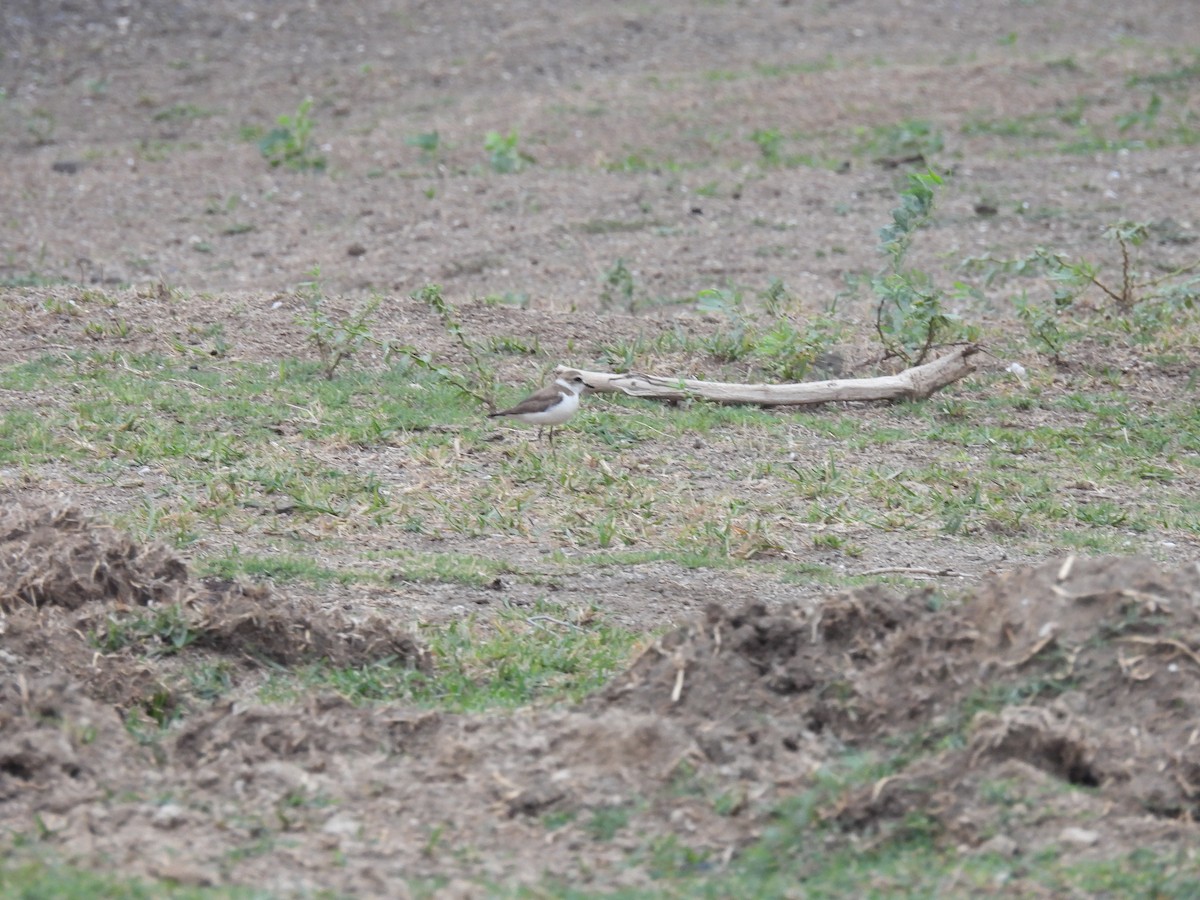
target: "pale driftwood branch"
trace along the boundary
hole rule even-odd
[[[877,568],[855,573],[859,577],[866,577],[887,574],[903,574],[932,577],[968,577],[967,573],[959,572],[949,569],[934,569],[914,567],[890,566]]]
[[[937,391],[975,371],[972,359],[981,349],[976,345],[965,345],[929,363],[908,369],[896,375],[856,379],[844,379],[792,384],[751,384],[716,382],[628,373],[609,373],[579,370],[586,382],[599,392],[622,392],[630,396],[667,400],[704,399],[727,404],[756,404],[764,406],[809,405],[840,401],[865,401],[925,399]],[[566,371],[569,367],[559,366],[556,372]]]

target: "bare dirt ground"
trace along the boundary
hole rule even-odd
[[[694,852],[722,861],[762,834],[776,804],[803,789],[822,762],[891,741],[928,751],[906,768],[821,811],[864,847],[887,824],[928,817],[962,853],[997,853],[1013,858],[1053,848],[1067,860],[1104,858],[1138,848],[1174,852],[1193,846],[1200,759],[1196,734],[1200,592],[1197,566],[1169,569],[1143,558],[1056,561],[989,580],[961,605],[936,609],[927,590],[903,596],[877,587],[842,593],[815,604],[775,609],[754,599],[737,608],[719,605],[648,647],[626,673],[581,706],[490,716],[458,715],[393,706],[358,708],[331,694],[298,706],[224,700],[195,715],[162,744],[141,745],[120,718],[130,706],[172,702],[170,671],[203,654],[239,669],[325,657],[351,664],[400,655],[423,667],[421,647],[381,619],[353,622],[327,609],[228,584],[196,584],[169,552],[135,545],[68,508],[9,508],[3,519],[3,653],[0,657],[0,800],[8,823],[33,822],[63,859],[190,884],[250,883],[286,893],[329,888],[356,895],[396,895],[405,880],[462,876],[504,884],[552,877],[577,886],[649,886],[651,872],[628,861],[650,835],[675,836]],[[113,610],[169,598],[182,602],[195,640],[182,655],[149,659],[127,650],[100,654],[85,640]],[[966,744],[927,752],[963,728],[964,706],[1003,695],[1011,701],[970,721]],[[604,810],[622,816],[619,834],[597,840]],[[1036,888],[1019,878],[1005,888],[1017,895]],[[1037,696],[1047,687],[1065,688],[1049,702]]]
[[[80,321],[52,310],[79,288],[43,285],[56,279],[112,289],[111,316],[136,323],[121,348],[202,342],[215,323],[234,358],[267,361],[305,352],[294,288],[314,265],[342,308],[373,290],[392,298],[380,327],[453,362],[455,346],[411,292],[434,280],[460,305],[472,334],[536,341],[547,360],[586,361],[608,340],[714,327],[684,302],[706,288],[784,280],[812,311],[825,308],[849,275],[878,268],[877,231],[895,204],[897,165],[911,150],[894,126],[921,119],[944,136],[931,161],[953,172],[913,260],[930,268],[978,254],[1022,255],[1038,244],[1097,260],[1112,258],[1102,229],[1118,218],[1154,223],[1149,250],[1163,272],[1194,257],[1200,158],[1188,143],[1067,153],[1056,148],[1095,127],[1135,123],[1156,84],[1181,123],[1195,113],[1195,75],[1174,96],[1151,77],[1194,61],[1200,16],[1190,1],[1119,2],[539,3],[146,3],[12,1],[0,9],[0,271],[4,304],[0,363],[92,344]],[[670,630],[604,691],[579,706],[486,716],[351,705],[333,695],[299,705],[260,705],[247,693],[190,716],[167,741],[143,746],[121,721],[129,707],[172,703],[172,673],[206,658],[246,673],[326,656],[348,664],[397,657],[428,666],[421,644],[395,622],[444,621],[489,605],[496,591],[459,584],[289,592],[195,579],[176,555],[98,525],[59,496],[104,519],[168,484],[155,470],[90,483],[63,466],[29,482],[7,468],[0,545],[0,814],[7,833],[35,833],[63,859],[108,871],[199,884],[251,884],[284,894],[320,890],[395,897],[406,879],[459,878],[530,884],[546,876],[600,889],[651,884],[652,866],[633,857],[649,835],[673,835],[717,867],[767,831],[776,804],[803,789],[821,763],[886,741],[924,751],[901,773],[822,811],[852,846],[866,846],[891,823],[928,815],[963,854],[1027,855],[1051,847],[1068,860],[1194,847],[1200,765],[1200,582],[1194,533],[1151,535],[1132,546],[1156,557],[1074,559],[1049,537],[1016,542],[1000,532],[951,537],[923,527],[858,534],[857,571],[892,565],[954,570],[955,604],[873,587],[830,596],[750,568],[707,572],[664,563],[556,575],[556,597],[602,604],[625,627]],[[97,652],[87,639],[111,611],[181,601],[198,640],[171,658]],[[251,139],[310,95],[324,173],[269,167]],[[1131,377],[1121,385],[1147,404],[1191,390],[1195,360],[1154,366],[1123,350],[1092,349]],[[418,550],[467,550],[535,570],[554,538],[428,542],[391,535]],[[516,129],[530,161],[517,173],[492,172],[482,135]],[[751,134],[769,128],[818,165],[767,165]],[[340,465],[395,473],[403,462],[388,444],[341,452]],[[604,309],[604,278],[620,258],[634,276],[630,310]],[[272,546],[271,535],[225,531],[202,535],[195,553]],[[694,450],[710,470],[757,452],[731,435]],[[800,433],[794,449],[800,465],[826,460],[834,440]],[[334,554],[355,559],[379,534],[344,534]],[[508,603],[530,602],[541,587],[519,580],[502,585]],[[620,811],[624,824],[611,839],[595,839],[604,811]],[[964,723],[961,710],[1000,693],[1009,701]],[[902,466],[920,447],[874,449]],[[1032,875],[995,888],[1016,896],[1033,889]],[[1066,394],[1080,372],[1065,366],[1052,387]],[[870,362],[870,350],[849,346],[847,369]],[[436,154],[405,140],[437,131]],[[529,361],[516,359],[505,376],[527,381]],[[1151,501],[1086,484],[1130,506]],[[50,398],[6,396],[3,403],[36,406]],[[497,296],[515,308],[468,303]],[[965,730],[965,746],[937,744]],[[1049,702],[1028,685],[1053,686]]]

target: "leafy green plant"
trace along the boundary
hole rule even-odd
[[[762,317],[746,310],[740,291],[730,289],[711,289],[699,292],[697,309],[725,316],[729,327],[700,342],[706,350],[719,359],[730,362],[749,358],[778,381],[798,381],[807,375],[819,358],[825,354],[842,333],[832,308],[817,315],[807,314],[800,309],[782,281],[775,280],[758,296],[766,316]]]
[[[735,362],[747,356],[754,350],[753,324],[744,307],[741,292],[731,289],[708,289],[698,292],[696,306],[699,311],[720,316],[725,319],[726,327],[701,341],[703,348],[720,361]]]
[[[780,319],[774,327],[760,336],[757,343],[756,352],[763,360],[765,368],[780,380],[786,382],[797,382],[808,375],[817,361],[828,351],[832,343],[840,333],[840,327],[830,312],[807,318],[800,327],[787,318]]]
[[[189,692],[202,700],[213,700],[229,692],[234,687],[235,671],[233,666],[227,659],[214,662],[206,662],[185,671]]]
[[[380,299],[374,296],[361,305],[350,315],[342,319],[332,318],[326,310],[324,293],[319,280],[320,271],[318,266],[310,271],[310,280],[301,284],[298,292],[306,302],[308,309],[298,317],[298,323],[307,328],[307,340],[316,349],[325,378],[331,380],[340,364],[349,359],[371,338],[370,322],[380,305]]]
[[[922,364],[935,347],[946,342],[971,338],[974,330],[966,326],[944,307],[945,294],[926,272],[906,267],[906,258],[915,233],[930,221],[934,204],[934,188],[942,184],[942,179],[934,171],[908,174],[908,188],[900,193],[901,204],[892,210],[892,222],[880,230],[881,250],[887,257],[887,265],[870,280],[870,287],[877,299],[875,328],[884,350],[884,359],[899,358],[909,366]]]
[[[1036,348],[1056,362],[1061,361],[1061,354],[1067,345],[1077,334],[1065,324],[1064,313],[1069,307],[1069,303],[1064,305],[1056,302],[1050,307],[1030,300],[1027,293],[1023,291],[1013,299],[1018,319],[1026,328]]]
[[[758,146],[763,164],[767,166],[778,166],[781,162],[781,151],[783,136],[779,129],[758,129],[750,134],[750,140]]]
[[[313,148],[312,133],[314,123],[311,114],[313,102],[311,97],[303,99],[293,115],[283,114],[278,117],[276,127],[262,137],[258,143],[260,151],[273,168],[283,165],[296,170],[325,170],[327,159]]]
[[[1072,262],[1063,255],[1037,251],[1037,255],[1045,262],[1050,277],[1064,290],[1076,297],[1089,286],[1097,287],[1116,304],[1118,312],[1126,315],[1138,304],[1157,296],[1169,296],[1190,304],[1200,292],[1200,275],[1182,282],[1176,281],[1200,268],[1199,260],[1156,277],[1138,278],[1130,250],[1143,244],[1149,233],[1149,226],[1144,223],[1121,221],[1108,226],[1103,236],[1118,243],[1121,256],[1120,286],[1100,279],[1095,267],[1086,261]],[[1171,289],[1158,290],[1167,284]]]
[[[440,145],[440,139],[439,132],[435,130],[430,132],[419,133],[405,138],[405,143],[420,150],[424,159],[430,162],[437,162]]]
[[[488,155],[491,168],[498,173],[505,174],[519,171],[534,161],[533,157],[519,149],[519,132],[514,128],[506,134],[491,130],[485,135],[484,148]]]

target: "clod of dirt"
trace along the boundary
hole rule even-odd
[[[1008,838],[1024,846],[1048,846],[1071,817],[1118,822],[1122,832],[1153,840],[1200,816],[1200,606],[1200,571],[1195,564],[1171,572],[1144,558],[1081,560],[1072,557],[992,579],[961,607],[915,621],[894,636],[878,662],[850,679],[880,738],[907,739],[909,743],[965,742],[965,746],[922,757],[846,800],[832,814],[846,826],[868,831],[896,825],[915,815],[931,817],[952,838],[969,846],[983,841],[1000,817],[1010,821]],[[865,744],[869,735],[849,729],[844,737]],[[1023,821],[1012,809],[1030,809]]]
[[[114,709],[89,699],[79,685],[60,675],[31,681],[21,678],[0,680],[0,806],[15,804],[17,808],[27,808],[29,803],[43,814],[63,814],[84,803],[99,801],[106,776],[149,765],[152,757],[134,744]],[[6,813],[5,821],[15,823],[21,819]]]
[[[10,610],[20,604],[53,605],[74,609],[91,602],[111,601],[128,606],[175,602],[180,596],[187,578],[186,565],[162,544],[139,545],[114,529],[87,521],[78,508],[67,504],[48,505],[11,502],[0,513],[0,610]]]
[[[379,617],[355,624],[336,611],[306,608],[304,604],[277,595],[265,586],[248,586],[234,582],[210,579],[184,603],[189,623],[198,633],[198,644],[231,655],[270,660],[285,665],[325,659],[341,667],[388,659],[424,669],[428,661],[424,650],[413,638]]]
[[[841,709],[840,700],[850,697],[848,679],[879,656],[889,635],[929,611],[927,591],[899,597],[879,586],[839,594],[812,608],[771,613],[764,604],[752,600],[733,614],[711,605],[704,619],[669,633],[653,645],[603,694],[606,701],[630,708],[682,716],[714,710],[773,710],[802,715],[809,728],[819,733],[829,721],[857,720],[870,710]]]

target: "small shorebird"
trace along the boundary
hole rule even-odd
[[[574,370],[566,370],[550,385],[537,391],[509,409],[489,413],[489,417],[510,417],[539,427],[538,436],[540,441],[543,427],[549,426],[549,438],[552,448],[554,428],[568,421],[578,411],[581,395],[592,390],[592,386],[586,383],[581,374]]]

